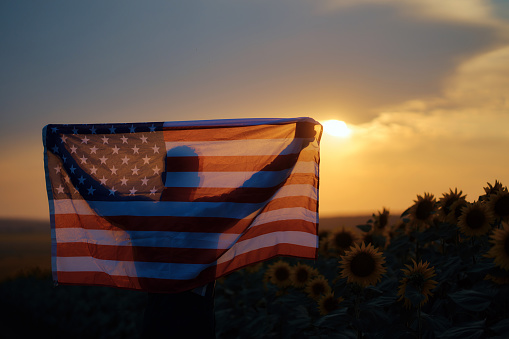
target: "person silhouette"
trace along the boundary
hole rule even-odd
[[[215,280],[205,285],[182,292],[174,293],[148,293],[148,299],[143,321],[141,336],[143,339],[168,337],[177,338],[215,338],[214,292],[215,286]],[[298,159],[299,152],[308,146],[315,137],[314,123],[297,122],[295,135],[295,139],[277,156],[259,172],[254,174],[244,182],[243,186],[233,189],[229,192],[216,197],[195,198],[195,192],[200,183],[199,170],[199,157],[191,147],[185,146],[175,147],[167,152],[167,157],[174,157],[179,159],[183,162],[167,163],[166,176],[174,176],[164,178],[164,182],[176,182],[180,189],[169,187],[162,193],[167,199],[174,195],[179,195],[177,200],[188,199],[195,202],[216,200],[221,201],[235,201],[242,198],[243,193],[239,194],[242,188],[251,187],[253,182],[259,179],[259,173],[280,168],[283,161],[288,168],[283,174],[283,182],[267,190],[263,190],[263,194],[258,197],[261,201],[267,201],[284,183]],[[223,225],[218,232],[229,227],[229,225]]]
[[[215,281],[187,291],[175,293],[157,293],[149,292],[143,322],[141,338],[161,338],[165,337],[180,338],[215,338],[214,292],[215,288]],[[172,182],[179,186],[177,199],[182,201],[193,200],[193,195],[200,183],[199,170],[199,157],[191,147],[185,146],[179,146],[167,151],[167,157],[181,159],[176,163],[166,163],[164,182]],[[164,196],[175,195],[175,189],[171,187],[164,192]]]

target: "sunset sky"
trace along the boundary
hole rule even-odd
[[[321,146],[320,193],[320,216],[369,214],[385,207],[397,214],[411,205],[418,194],[431,193],[438,198],[450,188],[462,190],[469,201],[477,200],[487,182],[509,184],[509,0],[346,0],[92,1],[63,1],[1,1],[0,9],[0,217],[49,219],[43,164],[42,128],[49,123],[84,123],[168,121],[235,118],[310,117],[321,122],[331,119],[343,120],[352,131],[348,137],[323,136]]]

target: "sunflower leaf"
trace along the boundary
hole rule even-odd
[[[330,314],[323,316],[314,323],[314,326],[319,327],[327,328],[336,329],[343,327],[344,327],[349,323],[345,320],[347,319],[346,314],[347,310],[346,308],[342,308]]]
[[[461,290],[449,295],[450,298],[458,305],[470,311],[475,312],[483,311],[487,309],[490,305],[492,301],[490,295],[486,293],[481,292],[472,290]]]
[[[495,265],[493,262],[487,261],[479,261],[475,266],[468,268],[467,273],[484,273],[489,270],[495,267]]]
[[[403,217],[409,214],[411,209],[411,207],[407,208],[401,215],[401,217]]]
[[[443,339],[455,339],[459,338],[466,339],[479,339],[485,337],[484,330],[485,320],[481,320],[479,321],[471,322],[462,324],[459,326],[452,327],[441,333],[437,336]]]
[[[411,284],[407,284],[405,290],[405,296],[411,303],[414,307],[417,307],[425,298],[425,296],[415,287]]]
[[[423,232],[417,233],[417,241],[421,244],[423,244],[439,239],[439,237],[437,233],[433,231],[428,230]]]
[[[422,318],[430,328],[432,328],[435,333],[440,333],[445,331],[451,327],[451,321],[445,317],[440,315],[433,315],[422,312],[421,315]]]
[[[272,314],[268,314],[264,312],[251,312],[246,315],[246,319],[250,319],[246,323],[245,327],[241,329],[241,335],[245,337],[250,337],[248,336],[257,337],[266,337],[268,333],[272,330],[277,323],[279,323],[279,316]]]
[[[404,253],[406,253],[411,245],[411,242],[409,241],[409,237],[405,235],[397,238],[396,239],[391,241],[387,251],[389,251],[395,254]]]
[[[294,334],[299,332],[303,330],[311,325],[311,319],[307,310],[305,306],[301,305],[295,307],[289,315],[289,319],[283,323],[283,332],[289,337],[293,337]]]
[[[374,308],[378,307],[380,308],[390,306],[397,300],[397,296],[379,296],[381,297],[373,298],[373,299],[366,302],[365,301],[365,306]]]
[[[451,256],[446,258],[447,260],[439,265],[436,265],[437,269],[437,274],[439,274],[439,276],[440,280],[444,281],[448,279],[454,278],[461,267],[461,262],[458,257]]]
[[[356,227],[365,232],[369,232],[372,228],[372,225],[366,224],[362,225],[357,225]]]
[[[509,333],[509,319],[503,319],[490,327],[490,329],[497,333],[501,335]]]

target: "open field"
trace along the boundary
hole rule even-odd
[[[51,269],[50,256],[51,255],[50,248],[51,245],[49,225],[49,221],[29,220],[0,219],[0,281],[24,271],[28,271],[36,267],[44,270]],[[324,218],[320,218],[320,230],[331,230],[338,226],[353,227],[356,225],[365,223],[369,218],[369,216],[344,216],[346,217]]]
[[[51,256],[50,248],[51,244],[49,231],[47,232],[0,233],[0,281],[16,274],[22,271],[27,271],[33,268],[38,267],[42,269],[50,269],[50,254]]]
[[[236,271],[217,280],[215,295],[216,334],[218,338],[304,338],[311,337],[366,338],[506,338],[509,331],[509,286],[507,241],[509,237],[509,226],[504,222],[509,216],[509,192],[498,186],[472,204],[453,191],[438,202],[433,195],[421,196],[402,218],[391,216],[387,223],[380,213],[370,222],[371,216],[320,218],[320,230],[334,230],[328,233],[321,232],[317,259],[275,258]],[[145,293],[97,286],[53,286],[50,271],[30,270],[30,266],[48,267],[50,259],[49,225],[12,221],[0,229],[0,269],[5,278],[25,268],[26,274],[0,282],[0,325],[8,337],[28,337],[57,334],[61,337],[85,338],[138,337],[146,300]],[[36,325],[27,328],[26,323]]]

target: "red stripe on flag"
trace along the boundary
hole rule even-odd
[[[73,228],[80,227],[86,229],[111,230],[140,231],[164,231],[187,232],[239,233],[243,230],[248,227],[252,220],[248,219],[219,218],[207,217],[183,217],[135,216],[109,216],[106,221],[103,217],[95,215],[55,214],[55,220],[56,228]]]
[[[223,172],[246,171],[278,171],[290,168],[298,161],[319,163],[319,154],[315,151],[304,151],[299,154],[273,155],[245,156],[203,156],[178,156],[172,157],[170,156],[166,158],[166,172],[194,172],[198,171],[207,172]]]
[[[203,264],[207,264],[215,261],[217,257],[224,253],[227,249],[206,249],[184,248],[149,247],[133,246],[100,245],[83,242],[75,242],[71,243],[61,243],[57,244],[57,257],[90,257],[103,260],[128,261],[149,262],[174,263]]]
[[[314,259],[316,254],[317,249],[308,247],[291,244],[279,244],[276,246],[263,248],[243,254],[235,256],[234,259],[206,269],[200,273],[198,277],[192,281],[184,280],[148,278],[132,277],[109,275],[103,272],[71,272],[57,271],[58,279],[59,283],[65,285],[94,285],[107,286],[128,289],[144,290],[150,292],[176,293],[192,289],[203,285],[211,281],[243,267],[273,258],[280,255],[308,259]]]
[[[226,249],[207,249],[185,248],[150,247],[140,246],[126,246],[102,245],[86,242],[57,243],[57,257],[91,257],[104,260],[131,261],[153,262],[192,263],[204,264],[213,262],[224,253],[228,250]],[[317,225],[315,223],[302,221],[303,220],[285,220],[267,223],[250,228],[238,241],[248,240],[261,235],[282,231],[304,232],[312,234],[316,234]]]
[[[253,156],[188,156],[172,157],[170,156],[166,158],[166,172],[238,172],[271,171],[279,171],[291,168],[294,166],[299,156],[298,154],[289,154],[287,155],[275,155]]]
[[[313,247],[301,246],[293,244],[281,243],[274,246],[261,248],[250,252],[237,255],[231,260],[220,264],[215,267],[216,274],[218,277],[222,276],[249,265],[270,259],[277,256],[287,256],[308,259],[315,259],[316,257],[317,249]]]
[[[260,203],[266,201],[277,192],[277,190],[284,186],[297,185],[311,185],[317,189],[318,187],[318,178],[313,174],[292,174],[285,181],[274,187],[262,188],[250,187],[228,188],[212,188],[206,187],[202,188],[174,187],[166,187],[161,194],[160,201],[185,201],[208,202],[224,202],[247,203]]]
[[[308,222],[297,219],[292,220],[286,220],[274,222],[271,222],[256,226],[251,228],[246,232],[239,238],[238,242],[245,240],[251,239],[261,235],[268,234],[281,231],[285,232],[290,231],[300,232],[304,232],[312,234],[316,234],[317,227],[317,223]]]
[[[223,128],[222,126],[202,128],[198,127],[189,129],[183,129],[180,127],[165,127],[163,131],[165,141],[179,142],[182,141],[211,141],[234,140],[259,139],[277,139],[294,138],[295,134],[295,123],[283,125],[261,125]]]
[[[288,197],[273,199],[264,207],[263,212],[274,211],[280,209],[287,208],[300,207],[304,208],[313,212],[317,212],[317,200],[313,199],[303,196],[298,196],[296,197]]]

